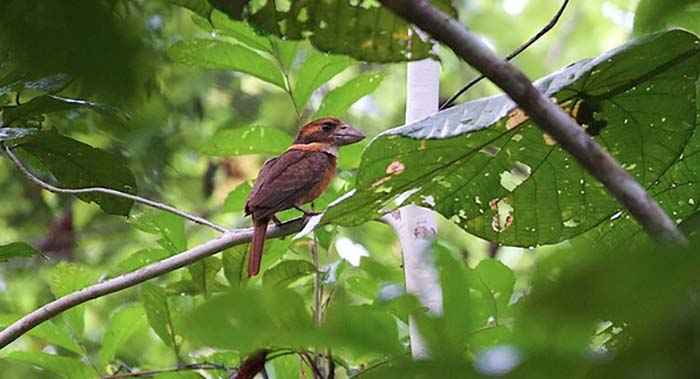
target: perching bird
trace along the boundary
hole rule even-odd
[[[292,145],[281,155],[266,161],[259,173],[245,206],[245,213],[252,215],[254,231],[249,254],[248,275],[253,276],[259,272],[267,227],[271,220],[279,224],[275,214],[286,209],[295,208],[309,215],[301,206],[318,198],[325,190],[335,174],[339,146],[355,143],[365,138],[362,132],[336,118],[327,117],[310,122],[300,129]]]

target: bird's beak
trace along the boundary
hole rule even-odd
[[[366,137],[363,132],[347,124],[343,123],[334,133],[336,144],[341,146],[346,145],[352,144],[362,140]]]

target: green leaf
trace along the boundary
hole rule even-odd
[[[99,353],[99,357],[102,368],[114,360],[118,350],[123,349],[130,336],[143,325],[145,325],[146,317],[143,307],[138,304],[130,304],[115,311],[114,311],[109,319],[109,324],[106,326]]]
[[[618,217],[619,205],[599,182],[578,165],[570,155],[543,133],[504,95],[462,104],[410,125],[388,131],[375,138],[365,150],[357,178],[357,193],[326,212],[323,221],[351,225],[364,222],[403,204],[414,203],[434,209],[467,231],[489,240],[509,245],[528,246],[560,242],[596,228],[604,228]],[[697,36],[678,30],[653,35],[630,43],[594,59],[577,63],[536,83],[541,90],[578,118],[590,134],[626,168],[645,187],[653,193],[684,182],[684,178],[676,177],[663,188],[658,182],[681,156],[690,144],[696,125],[696,82],[698,78],[700,45]],[[678,200],[686,207],[699,197],[695,186],[686,186],[691,193]],[[676,207],[675,203],[663,202],[663,207]]]
[[[69,75],[61,73],[33,79],[27,77],[26,73],[16,70],[4,76],[0,80],[0,96],[12,92],[21,92],[25,90],[32,91],[36,91],[42,93],[57,93],[68,85],[72,79]]]
[[[285,85],[284,77],[277,66],[273,62],[254,51],[241,45],[237,45],[217,40],[195,39],[196,40],[181,41],[174,44],[167,50],[170,58],[179,63],[211,69],[233,70],[245,73],[284,89]]]
[[[6,261],[11,258],[22,257],[31,257],[40,253],[30,245],[26,243],[22,242],[16,242],[4,245],[0,245],[0,261]]]
[[[55,176],[61,186],[71,188],[104,187],[130,193],[136,193],[135,178],[122,158],[107,152],[61,135],[53,131],[38,133],[19,145],[22,150],[36,158]],[[107,214],[127,216],[133,204],[132,200],[101,193],[84,193],[76,195],[83,201],[97,203]]]
[[[248,249],[248,245],[240,245],[224,251],[222,257],[222,264],[225,276],[231,286],[236,288],[241,286],[247,278],[247,274],[245,269],[246,257]]]
[[[159,242],[163,248],[169,251],[171,255],[177,253],[181,252],[187,249],[187,241],[185,231],[184,219],[178,216],[168,212],[153,210],[134,217],[130,219],[130,223],[135,227],[140,230],[147,233],[160,235],[162,238]]]
[[[169,3],[188,9],[202,17],[206,19],[212,14],[213,8],[207,0],[167,0]]]
[[[222,260],[216,257],[209,257],[189,265],[188,268],[191,274],[193,283],[198,293],[203,293],[207,298],[217,284],[215,278],[217,274],[222,267]]]
[[[487,317],[494,317],[496,321],[501,317],[509,315],[508,308],[515,283],[515,278],[514,274],[509,268],[499,261],[494,259],[484,259],[479,264],[474,271],[479,278],[477,288],[485,299],[491,308]]]
[[[403,19],[375,3],[363,1],[333,0],[317,1],[294,0],[284,3],[289,5],[284,10],[273,0],[262,2],[253,2],[249,9],[244,9],[248,2],[227,2],[211,0],[223,12],[233,19],[239,20],[244,17],[260,32],[295,40],[306,38],[318,49],[328,53],[349,55],[359,60],[371,62],[398,62],[422,59],[430,56],[432,45],[424,41],[414,32],[409,32],[410,27]],[[449,1],[441,0],[436,4],[451,13],[456,14]]]
[[[258,126],[250,126],[232,129],[221,129],[217,131],[213,137],[200,147],[200,152],[210,156],[234,156],[252,154],[278,154],[285,150],[292,142],[292,138],[281,130],[275,128]]]
[[[134,271],[145,266],[162,260],[173,255],[171,252],[165,249],[157,248],[147,248],[135,252],[124,259],[111,269],[110,274],[111,277]]]
[[[382,73],[366,73],[356,77],[339,87],[329,92],[325,97],[316,113],[315,117],[331,116],[335,116],[339,117],[345,114],[352,104],[375,91],[381,82],[384,76]]]
[[[167,346],[172,347],[176,347],[175,336],[175,332],[173,329],[172,317],[170,311],[167,294],[161,287],[150,283],[144,283],[141,287],[140,296],[140,300],[145,310],[149,324],[154,331]]]
[[[53,295],[57,298],[61,297],[82,289],[97,282],[100,276],[100,272],[87,266],[76,263],[61,262],[52,268],[49,273],[49,286]],[[73,308],[65,312],[63,316],[76,334],[82,335],[84,327],[84,304]]]
[[[229,17],[216,9],[211,16],[211,20],[214,27],[219,31],[235,39],[250,48],[269,53],[273,53],[273,48],[269,39],[256,33],[254,29],[245,22],[231,20]]]
[[[24,104],[2,107],[3,113],[2,119],[5,124],[10,124],[16,121],[23,120],[35,117],[39,115],[85,108],[95,111],[101,114],[112,118],[122,124],[126,124],[130,116],[115,107],[86,100],[68,98],[51,95],[37,96]]]
[[[30,330],[27,334],[33,337],[39,338],[47,343],[64,348],[81,355],[85,355],[85,349],[75,341],[70,332],[65,327],[63,324],[49,320],[42,323]],[[0,314],[0,328],[5,328],[20,318],[18,315],[4,314]]]
[[[286,287],[301,278],[316,272],[314,265],[307,261],[303,260],[285,260],[265,271],[263,278],[263,285],[266,287]]]
[[[672,26],[685,28],[700,34],[700,0],[641,0],[638,4],[635,14],[634,27],[634,33],[639,34],[652,33]]]
[[[250,182],[243,182],[228,194],[224,202],[224,212],[243,212],[245,203],[252,189]]]
[[[307,57],[298,73],[295,76],[295,83],[293,91],[294,102],[298,110],[303,109],[314,91],[354,63],[349,57],[330,55],[311,51],[311,55]]]
[[[95,370],[83,363],[77,359],[64,357],[41,352],[35,352],[13,351],[4,356],[4,359],[18,363],[26,364],[38,367],[48,371],[61,378],[68,379],[93,379],[99,377]]]

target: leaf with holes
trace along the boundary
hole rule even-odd
[[[59,134],[53,131],[48,131],[35,134],[18,146],[23,150],[42,162],[56,178],[61,186],[70,188],[105,187],[129,193],[136,193],[135,177],[120,157]],[[127,216],[133,204],[132,200],[101,193],[83,193],[76,195],[83,201],[97,203],[106,213]]]
[[[571,156],[538,128],[505,96],[496,96],[462,104],[415,123],[387,131],[374,139],[364,152],[354,195],[325,212],[324,222],[352,225],[372,219],[403,204],[414,203],[434,209],[466,230],[486,239],[510,245],[527,246],[554,243],[579,235],[609,222],[618,213],[619,205],[594,178],[578,165]],[[537,82],[537,87],[564,108],[646,188],[653,193],[683,153],[698,150],[697,139],[692,139],[696,124],[696,83],[700,66],[700,41],[693,34],[677,30],[652,35],[629,43],[597,58],[576,63]],[[688,186],[693,195],[684,198],[698,199],[696,186]],[[672,204],[663,201],[661,205],[673,213]]]
[[[360,60],[371,62],[398,62],[422,59],[430,56],[432,45],[418,36],[405,21],[375,2],[364,0],[355,1],[341,0],[312,1],[294,0],[287,2],[287,9],[282,9],[283,5],[271,0],[264,2],[255,2],[246,10],[248,1],[231,1],[209,0],[212,4],[232,18],[238,20],[244,18],[260,32],[295,40],[307,38],[315,48],[325,52],[348,55]],[[437,0],[435,4],[455,17],[456,11],[450,0]]]

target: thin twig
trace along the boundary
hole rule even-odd
[[[637,181],[609,154],[568,114],[537,89],[527,77],[518,68],[496,56],[478,37],[466,29],[464,25],[434,7],[426,0],[379,0],[382,4],[451,48],[455,53],[505,91],[532,120],[542,130],[554,138],[562,148],[576,158],[580,165],[601,182],[614,197],[623,205],[650,236],[660,242],[686,246],[687,240],[677,227],[675,223]]]
[[[0,331],[0,349],[4,347],[41,323],[48,320],[65,311],[90,300],[129,288],[166,273],[188,265],[231,247],[250,242],[253,234],[253,228],[231,230],[218,237],[179,254],[151,264],[135,271],[124,274],[87,287],[59,298],[29,313]],[[268,229],[267,238],[276,238],[299,232],[309,219],[300,218],[285,223],[280,226],[273,225]]]
[[[144,371],[138,371],[123,373],[119,373],[102,377],[102,379],[113,379],[126,378],[145,377],[149,377],[164,373],[178,372],[200,370],[214,370],[227,371],[231,369],[223,365],[204,363],[196,363],[177,367],[165,369],[160,369]]]
[[[129,199],[142,204],[174,214],[201,225],[207,226],[221,233],[226,233],[227,229],[203,218],[186,212],[165,204],[142,197],[113,189],[102,187],[91,187],[76,189],[63,188],[52,185],[40,179],[27,168],[24,164],[4,142],[0,142],[5,152],[24,175],[36,184],[48,191],[56,193],[71,194],[102,193],[118,197]]]
[[[506,57],[506,61],[510,61],[516,57],[532,45],[550,31],[558,22],[567,7],[570,0],[565,0],[551,20],[541,30],[522,45],[512,52]],[[473,79],[455,94],[442,104],[439,109],[443,110],[452,106],[457,99],[462,95],[481,81],[487,77],[482,74]]]

